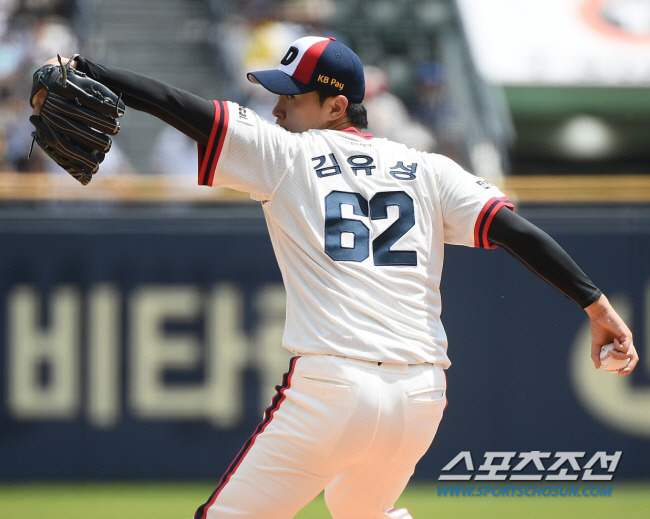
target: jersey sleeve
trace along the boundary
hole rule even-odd
[[[271,199],[273,193],[292,163],[296,148],[294,135],[266,121],[249,109],[232,102],[213,101],[215,106],[215,118],[207,146],[198,145],[198,185],[227,187],[233,189],[250,193],[252,198],[263,200]]]
[[[506,207],[511,210],[515,207],[498,188],[483,179],[468,172],[449,158],[437,155],[435,167],[443,221],[444,237],[445,243],[484,248],[496,248],[488,239],[488,230],[495,215],[501,208]]]

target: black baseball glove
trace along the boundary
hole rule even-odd
[[[34,72],[30,103],[34,107],[36,96],[45,88],[45,97],[38,115],[32,115],[29,120],[34,126],[32,146],[35,142],[59,165],[68,172],[83,185],[88,184],[98,169],[106,154],[110,149],[112,141],[108,135],[116,135],[120,129],[118,119],[124,114],[125,106],[121,98],[107,87],[73,68],[70,64],[78,55],[74,55],[64,66],[59,56],[59,65],[46,65]]]

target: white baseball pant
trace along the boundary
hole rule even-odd
[[[293,359],[262,422],[229,467],[209,500],[196,511],[195,519],[290,519],[324,489],[326,504],[334,519],[407,519],[412,517],[405,509],[393,509],[395,502],[403,491],[414,471],[415,465],[428,449],[435,435],[446,404],[446,377],[442,368],[429,364],[408,365],[372,362],[325,355],[302,355]]]

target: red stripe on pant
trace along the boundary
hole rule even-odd
[[[285,398],[285,392],[291,385],[291,380],[294,370],[296,361],[301,357],[297,356],[290,359],[289,370],[283,375],[282,384],[276,387],[276,394],[272,400],[271,405],[265,410],[265,418],[256,428],[253,434],[244,445],[221,478],[219,483],[207,502],[198,508],[193,519],[206,519],[209,508],[213,505],[221,491],[242,462],[246,455],[252,447],[258,435],[262,433],[271,421],[275,413]]]

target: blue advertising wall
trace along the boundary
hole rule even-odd
[[[255,427],[288,366],[289,354],[280,345],[284,316],[284,291],[261,213],[257,205],[234,204],[217,207],[167,209],[80,207],[3,210],[0,236],[0,481],[48,480],[197,479],[217,480]],[[565,465],[578,475],[597,453],[623,453],[615,469],[616,478],[650,478],[650,367],[648,345],[650,302],[650,211],[645,207],[523,208],[519,210],[552,234],[601,287],[632,326],[642,362],[632,377],[620,377],[592,369],[586,314],[504,252],[447,247],[443,280],[443,319],[448,333],[452,366],[448,371],[448,406],[436,440],[416,470],[415,478],[439,478],[445,466],[461,452],[468,452],[477,468],[490,452],[549,453],[544,459],[549,465],[569,451],[580,466]]]

